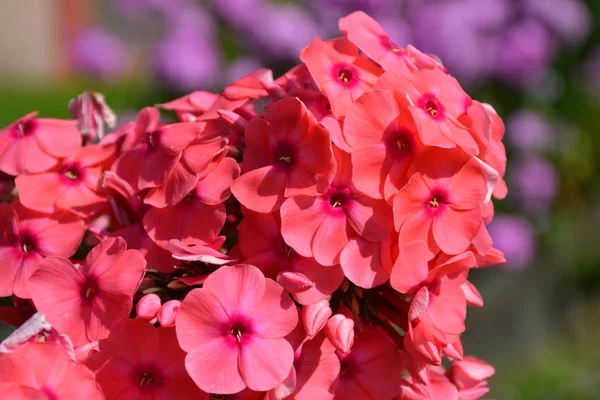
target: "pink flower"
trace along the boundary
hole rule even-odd
[[[246,148],[243,160],[243,175],[235,181],[231,189],[235,197],[246,207],[254,211],[266,213],[278,210],[285,199],[299,194],[323,194],[333,178],[335,171],[335,161],[331,152],[329,133],[316,122],[315,118],[297,98],[287,97],[271,105],[263,118],[255,118],[249,122],[245,132]]]
[[[95,214],[106,206],[106,199],[101,194],[100,187],[103,171],[110,166],[115,150],[115,145],[92,145],[81,148],[75,155],[63,159],[55,169],[37,174],[23,174],[17,177],[15,181],[21,202],[26,207],[40,212],[51,213],[56,209],[70,211],[85,217]]]
[[[22,298],[31,298],[28,279],[37,266],[46,256],[69,257],[75,253],[85,233],[84,223],[73,216],[66,213],[60,213],[53,215],[45,215],[26,210],[17,203],[13,206],[6,204],[0,204],[0,230],[2,235],[0,239],[0,296],[8,296],[14,294]]]
[[[68,157],[76,153],[81,146],[81,136],[75,125],[75,121],[62,120],[56,119],[36,118],[37,111],[27,115],[0,131],[0,170],[10,175],[16,176],[25,173],[38,173],[51,168],[58,163],[58,158]]]
[[[359,56],[358,48],[344,38],[335,39],[324,43],[319,37],[315,37],[312,43],[301,51],[300,59],[308,68],[314,80],[321,91],[328,98],[331,105],[333,115],[338,118],[346,115],[351,104],[364,93],[370,90],[381,73],[381,69],[364,56]]]
[[[80,399],[103,400],[104,397],[94,378],[94,374],[83,365],[73,362],[63,347],[57,343],[37,343],[31,342],[23,345],[14,352],[0,355],[0,389],[3,399],[11,400],[32,399]]]
[[[327,300],[322,300],[321,302],[302,307],[301,313],[303,325],[306,333],[310,338],[314,337],[319,332],[326,326],[328,321],[332,314],[332,311]]]
[[[105,123],[110,128],[115,128],[117,120],[116,116],[112,110],[105,101],[105,97],[100,93],[85,91],[75,98],[70,100],[68,108],[71,114],[77,121],[77,127],[82,135],[92,140],[96,139],[100,140],[105,136],[104,127]]]
[[[99,341],[99,351],[85,362],[95,371],[97,381],[108,399],[171,399],[190,398],[208,400],[208,394],[199,390],[186,372],[184,362],[185,354],[178,345],[174,328],[155,328],[145,321],[129,319],[121,332],[118,335]]]
[[[176,325],[177,335],[180,345],[188,354],[186,358],[186,369],[196,384],[205,392],[225,394],[236,393],[247,387],[258,392],[273,389],[288,375],[294,359],[293,349],[284,337],[292,331],[298,322],[297,312],[292,301],[278,284],[267,278],[255,267],[247,265],[221,267],[207,278],[202,289],[195,289],[186,296],[177,315]]]
[[[347,353],[353,347],[355,335],[354,328],[354,320],[341,314],[337,314],[332,316],[327,323],[325,330],[327,337],[337,350],[341,353]]]
[[[132,298],[143,276],[146,263],[138,250],[126,250],[126,242],[121,238],[107,238],[90,251],[82,265],[74,265],[66,259],[55,257],[47,257],[32,275],[29,281],[33,301],[37,309],[45,314],[48,321],[60,332],[68,335],[75,345],[82,345],[95,340],[106,338],[122,329],[132,307]]]
[[[385,333],[379,329],[369,328],[368,330],[358,333],[354,345],[349,353],[340,356],[341,368],[339,384],[336,390],[336,399],[377,400],[393,400],[398,394],[398,384],[402,376],[402,371],[398,349]]]
[[[455,360],[446,374],[450,381],[455,385],[458,390],[460,400],[475,400],[481,398],[489,391],[487,379],[495,374],[495,370],[492,366],[481,360],[471,356],[467,356],[460,360]]]
[[[425,145],[446,148],[460,147],[467,153],[474,156],[480,152],[476,142],[459,119],[465,113],[472,102],[471,98],[464,92],[457,80],[439,69],[422,69],[403,76],[390,73],[382,75],[375,88],[393,90],[397,92],[409,102],[408,108],[417,126],[421,140]]]
[[[138,302],[136,306],[136,314],[138,318],[149,321],[153,320],[157,315],[161,307],[161,300],[159,296],[152,293],[143,296]]]
[[[245,258],[244,262],[259,267],[267,278],[276,279],[281,285],[285,284],[286,289],[291,292],[295,300],[304,305],[315,304],[327,298],[337,289],[344,278],[343,272],[339,266],[324,267],[311,258],[303,257],[287,246],[281,235],[280,220],[277,214],[260,214],[244,209],[244,217],[239,226],[239,250]],[[302,281],[303,285],[294,287],[293,277]]]
[[[395,226],[399,233],[400,248],[412,241],[421,240],[427,243],[430,260],[440,249],[447,254],[459,254],[467,249],[478,232],[482,223],[482,208],[498,175],[492,177],[487,174],[483,163],[474,157],[470,158],[459,151],[454,150],[428,149],[415,162],[414,169],[419,172],[415,173],[408,182],[393,198]]]
[[[350,155],[334,147],[337,164],[337,173],[329,188],[325,194],[318,197],[306,195],[298,195],[285,201],[281,208],[282,234],[287,244],[304,257],[314,257],[316,261],[323,265],[329,266],[339,263],[341,253],[343,249],[353,237],[361,236],[370,241],[379,241],[387,238],[391,230],[391,208],[382,200],[372,199],[356,189],[351,179],[352,169]]]
[[[200,126],[193,122],[164,125],[159,125],[159,113],[156,108],[146,107],[139,113],[131,139],[133,143],[132,147],[119,157],[113,165],[112,170],[129,183],[136,190],[161,186],[173,170],[181,157],[181,153],[185,146],[194,140],[200,132]]]
[[[223,203],[231,195],[230,188],[231,184],[239,175],[239,166],[233,158],[226,157],[222,161],[213,163],[205,175],[199,179],[194,188],[177,204],[162,208],[151,208],[144,217],[144,229],[160,248],[167,249],[169,240],[174,239],[180,240],[186,244],[206,244],[214,241],[225,222],[225,207]],[[196,222],[200,220],[202,224]]]
[[[352,178],[356,188],[372,198],[388,200],[404,186],[409,179],[408,170],[416,156],[422,152],[425,148],[420,139],[414,121],[406,109],[397,103],[391,91],[382,91],[379,90],[363,94],[351,107],[350,111],[344,122],[344,136],[351,149],[353,169]]]

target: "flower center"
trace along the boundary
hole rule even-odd
[[[441,195],[434,195],[429,202],[429,207],[433,208],[437,208],[438,207],[442,204],[445,204],[445,201]]]
[[[27,253],[33,250],[34,250],[35,246],[34,243],[31,238],[25,237],[21,239],[21,248],[23,252]]]
[[[32,120],[25,120],[27,121],[22,121],[16,124],[17,131],[19,136],[24,137],[22,136],[27,136],[33,133],[35,129],[35,122]]]
[[[247,333],[246,327],[242,323],[238,322],[235,322],[232,326],[229,333],[236,338],[237,343],[239,344],[243,335],[243,334]]]
[[[81,291],[82,295],[85,299],[89,300],[96,296],[98,291],[98,287],[97,283],[93,280],[88,279],[83,286]]]
[[[152,147],[156,147],[158,144],[160,136],[160,132],[158,131],[154,131],[148,134],[148,144]]]
[[[274,152],[274,156],[275,164],[281,166],[279,167],[288,168],[294,164],[295,156],[295,152],[293,147],[287,143],[279,143],[276,148]]]
[[[346,197],[339,193],[337,193],[330,197],[329,202],[331,206],[335,208],[343,205],[345,198]]]
[[[380,39],[382,45],[389,51],[391,51],[395,53],[400,53],[401,51],[400,47],[391,40],[390,38],[386,36],[382,36]]]
[[[358,84],[359,80],[358,81],[359,74],[358,70],[351,65],[346,63],[339,63],[333,66],[332,73],[332,78],[342,85],[348,87],[352,87]]]
[[[79,179],[80,177],[80,173],[79,168],[75,167],[76,166],[72,166],[68,168],[63,172],[63,175],[69,179],[74,181]]]
[[[434,101],[428,100],[426,103],[425,108],[428,113],[433,117],[434,117],[438,114],[438,110],[437,105]]]
[[[154,382],[155,379],[153,374],[150,372],[144,372],[141,379],[139,385],[143,387],[143,386],[147,386]]]
[[[338,79],[342,82],[346,83],[350,82],[353,78],[353,74],[351,70],[347,69],[341,69],[338,73]]]

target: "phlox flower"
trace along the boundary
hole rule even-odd
[[[246,148],[243,159],[242,167],[244,174],[233,183],[231,189],[233,194],[244,206],[254,211],[266,213],[278,210],[286,198],[302,194],[310,195],[323,194],[327,189],[335,173],[335,161],[331,151],[329,134],[322,126],[318,125],[314,117],[297,98],[287,97],[276,102],[269,107],[264,118],[255,118],[248,123],[245,132]]]
[[[185,354],[178,345],[175,328],[156,328],[147,322],[142,320],[128,319],[123,329],[118,335],[99,341],[98,351],[85,362],[96,374],[96,379],[103,391],[107,400],[116,399],[179,399],[188,398],[208,400],[208,394],[198,388],[186,372],[184,362]]]
[[[431,69],[438,68],[443,69],[443,66],[436,60],[431,57],[420,52],[412,46],[405,48],[400,47],[392,41],[387,33],[379,23],[362,11],[357,11],[339,20],[339,28],[348,38],[353,43],[366,53],[369,57],[382,66],[384,70],[399,74],[403,74],[420,69]]]
[[[350,155],[333,146],[337,165],[337,172],[327,192],[320,196],[298,195],[285,201],[281,208],[282,234],[287,244],[304,257],[314,257],[320,264],[328,266],[338,264],[342,250],[354,236],[361,236],[368,240],[377,241],[386,239],[391,230],[391,208],[382,200],[372,199],[356,189],[352,181],[352,167]]]
[[[132,298],[144,274],[146,262],[138,250],[127,250],[125,241],[121,238],[106,238],[91,250],[82,265],[73,265],[67,258],[49,257],[44,260],[30,278],[28,283],[35,306],[41,312],[45,314],[49,323],[60,332],[68,335],[76,346],[83,345],[91,341],[102,339],[118,332],[124,325],[132,306]]]
[[[102,139],[105,135],[105,124],[110,128],[115,128],[117,121],[116,116],[110,107],[106,103],[104,95],[86,90],[81,94],[75,98],[69,101],[69,111],[73,117],[77,122],[77,127],[83,136],[89,139]]]
[[[82,216],[88,216],[96,213],[106,206],[106,199],[101,193],[100,184],[104,169],[109,169],[115,150],[115,145],[92,145],[83,147],[73,156],[62,159],[59,165],[51,170],[37,174],[23,174],[17,177],[15,181],[21,203],[30,209],[51,214],[55,210],[61,210],[70,211]]]
[[[111,170],[127,181],[134,189],[138,190],[160,186],[174,169],[181,156],[182,150],[201,132],[199,124],[191,122],[163,125],[159,124],[159,111],[151,106],[140,111],[135,124],[134,131],[125,139],[132,142],[131,147],[116,160]]]
[[[487,379],[495,374],[495,369],[487,363],[481,360],[471,356],[467,356],[460,360],[455,360],[450,367],[446,374],[450,381],[455,385],[458,390],[460,400],[475,400],[480,398],[489,392]]]
[[[185,363],[187,371],[198,386],[206,392],[224,394],[237,393],[246,387],[256,391],[267,391],[278,385],[289,374],[294,358],[294,350],[285,338],[298,324],[298,315],[293,302],[278,284],[264,276],[258,268],[248,265],[222,266],[207,278],[202,288],[192,290],[183,301],[177,314],[176,330],[179,343],[187,354]]]
[[[308,68],[314,80],[321,91],[329,100],[333,115],[338,118],[346,115],[351,103],[372,87],[381,73],[381,69],[364,56],[359,55],[358,48],[346,39],[342,38],[324,42],[317,36],[311,44],[302,50],[300,54],[300,59]]]
[[[59,343],[47,343],[32,342],[24,344],[11,353],[0,354],[0,389],[3,399],[10,400],[78,399],[103,400],[104,397],[94,378],[94,374],[86,366],[73,362],[64,348]]]
[[[174,239],[180,240],[186,244],[206,244],[214,241],[225,222],[226,216],[224,202],[231,195],[230,188],[231,184],[239,175],[239,166],[233,158],[226,157],[222,161],[213,163],[206,175],[200,178],[193,189],[177,204],[162,208],[151,208],[144,217],[143,221],[145,230],[160,248],[167,249],[169,240]]]
[[[426,148],[422,143],[412,117],[406,108],[397,103],[391,91],[377,90],[363,94],[350,108],[350,112],[344,121],[343,133],[346,141],[352,149],[351,153],[353,167],[352,178],[357,189],[374,198],[383,198],[388,200],[405,185],[409,177],[407,173],[415,157]]]
[[[85,233],[85,227],[83,222],[74,216],[64,212],[48,215],[38,213],[25,209],[17,203],[13,205],[2,203],[0,207],[0,296],[9,296],[13,294],[22,298],[31,298],[30,287],[28,280],[31,274],[46,256],[69,257],[75,253]]]
[[[399,385],[402,375],[399,352],[397,347],[380,328],[369,328],[361,332],[358,332],[352,349],[347,354],[338,354],[341,365],[339,382],[334,399],[379,400],[393,400],[398,395]]]
[[[147,262],[146,269],[153,270],[165,273],[172,273],[180,262],[174,259],[169,251],[160,247],[149,237],[144,228],[142,222],[138,222],[126,227],[122,228],[110,233],[109,237],[121,237],[126,241],[128,249],[138,249]]]
[[[392,269],[394,252],[397,242],[397,236],[393,233],[389,237],[378,242],[370,241],[360,236],[351,238],[340,254],[340,264],[346,277],[353,283],[362,288],[369,289],[380,285],[386,282]]]
[[[77,129],[75,121],[43,118],[36,118],[38,112],[33,112],[21,118],[0,131],[0,170],[5,173],[14,176],[24,173],[36,173],[44,171],[56,165],[59,158],[71,156],[77,152],[81,146],[81,135]]]
[[[194,92],[172,101],[156,106],[162,109],[174,111],[181,122],[190,122],[194,121],[211,107],[211,106],[220,95],[211,92],[203,91],[194,91]]]
[[[244,217],[239,226],[239,250],[245,258],[244,262],[257,267],[269,278],[277,280],[282,284],[286,283],[280,279],[286,280],[286,273],[290,273],[303,278],[302,286],[292,287],[291,283],[286,287],[292,294],[295,300],[301,304],[305,305],[318,303],[332,294],[339,286],[344,278],[344,274],[339,265],[324,267],[311,258],[303,257],[286,245],[281,234],[279,214],[262,214],[253,212],[249,210],[244,210]]]
[[[478,232],[482,223],[482,205],[488,200],[498,175],[490,173],[483,162],[474,157],[470,157],[458,150],[447,150],[431,148],[422,153],[413,165],[415,173],[408,182],[393,198],[394,218],[396,228],[399,232],[399,243],[401,247],[414,240],[421,240],[427,242],[430,260],[440,249],[447,254],[459,254],[467,249]]]
[[[446,148],[460,147],[470,155],[476,155],[480,152],[477,144],[464,125],[460,121],[460,117],[465,113],[472,102],[471,98],[465,93],[455,78],[438,69],[424,69],[403,75],[397,75],[393,73],[384,73],[375,86],[375,89],[386,89],[395,91],[399,97],[408,101],[408,108],[417,126],[421,140],[425,145]]]

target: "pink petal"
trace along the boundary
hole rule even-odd
[[[237,162],[233,158],[227,157],[217,164],[217,165],[213,170],[209,172],[207,176],[199,181],[196,187],[196,192],[199,199],[206,204],[211,205],[216,205],[225,201],[231,194],[230,188],[234,180],[236,180],[240,175],[240,168]]]
[[[344,206],[348,220],[357,233],[368,240],[375,241],[380,241],[386,239],[389,235],[393,228],[392,222],[393,218],[392,209],[385,201],[372,199],[364,195],[358,195],[352,201],[348,201]]]
[[[344,121],[344,135],[349,145],[354,149],[358,148],[366,143],[381,142],[385,131],[396,119],[399,115],[399,109],[395,99],[391,91],[376,90],[374,91],[365,93],[356,100],[350,109]]]
[[[439,247],[433,236],[432,229],[432,217],[424,210],[422,210],[409,217],[404,223],[400,229],[399,236],[399,247],[402,247],[413,241],[422,241],[427,243],[428,254],[427,259],[430,260],[439,252]]]
[[[166,125],[159,128],[160,136],[159,142],[158,144],[160,149],[167,154],[173,155],[177,155],[202,132],[203,124],[191,122],[185,122],[183,123],[178,123]]]
[[[341,254],[340,263],[346,277],[353,283],[360,287],[368,289],[378,286],[386,282],[390,276],[383,264],[389,262],[391,265],[391,249],[388,256],[382,254],[384,245],[380,242],[371,242],[361,237],[357,237],[349,241]],[[387,244],[388,250],[391,246],[388,240]],[[384,261],[383,257],[390,258]]]
[[[457,174],[452,177],[447,188],[450,196],[449,200],[452,207],[458,210],[469,210],[483,205],[488,191],[485,177],[480,163],[473,158],[459,170]]]
[[[144,203],[160,208],[170,205],[174,205],[183,199],[195,186],[199,177],[187,168],[183,163],[179,162],[175,167],[164,183],[158,187],[150,189],[150,190],[144,199]]]
[[[392,162],[386,162],[387,154],[387,146],[383,143],[366,143],[356,148],[351,154],[353,169],[352,179],[357,189],[369,196],[376,199],[381,199],[383,192],[383,185],[390,171]]]
[[[408,182],[393,198],[393,209],[395,226],[398,231],[406,219],[418,212],[425,210],[425,204],[431,199],[431,191],[424,178],[420,173],[415,173]]]
[[[22,204],[26,207],[40,212],[51,213],[54,211],[54,206],[57,200],[68,188],[64,186],[58,174],[53,172],[33,175],[20,175],[15,180],[15,184],[19,194],[19,198]]]
[[[242,361],[238,359],[241,355],[237,345],[232,345],[222,337],[215,337],[204,341],[198,341],[192,351],[188,353],[185,359],[185,363],[186,369],[198,387],[208,393],[230,394],[238,392],[245,388],[246,383],[242,378],[238,365]]]
[[[339,265],[325,267],[316,262],[313,258],[307,258],[297,255],[291,255],[289,263],[289,269],[296,272],[304,274],[307,278],[311,280],[314,284],[311,288],[302,292],[296,293],[293,296],[296,301],[304,305],[314,304],[328,297],[337,289],[344,279],[344,273]]]
[[[246,207],[254,211],[265,213],[276,211],[280,208],[284,201],[284,195],[286,180],[286,176],[285,172],[276,170],[273,166],[268,166],[253,170],[242,175],[232,183],[231,190],[235,197]]]
[[[427,260],[428,252],[426,243],[422,241],[416,241],[408,244],[400,249],[390,277],[390,282],[393,288],[402,293],[414,293],[420,289],[426,282],[429,271]]]
[[[76,153],[81,147],[81,135],[76,126],[75,121],[70,121],[51,119],[43,119],[41,118],[36,120],[40,125],[34,137],[39,146],[47,153],[53,156],[62,158],[70,156]]]
[[[292,347],[286,339],[270,339],[253,336],[240,345],[240,358],[239,369],[245,384],[251,389],[255,391],[266,391],[275,388],[288,375],[293,364],[294,354]]]
[[[192,171],[198,174],[202,174],[213,160],[218,153],[223,151],[228,140],[220,137],[215,139],[207,141],[200,141],[197,143],[193,143],[186,148],[185,149],[182,154],[182,160]]]
[[[298,314],[295,304],[280,285],[269,279],[265,280],[264,296],[253,310],[251,315],[253,335],[265,338],[280,338],[289,334],[296,326],[298,322]]]
[[[203,288],[217,296],[225,309],[229,314],[238,313],[248,317],[259,305],[263,296],[274,295],[270,292],[266,293],[265,279],[263,273],[257,268],[253,266],[240,264],[235,266],[225,266],[220,268],[206,279]]]
[[[285,201],[281,207],[281,233],[286,243],[302,256],[307,257],[312,257],[312,252],[311,245],[313,238],[326,215],[323,211],[326,204],[324,200],[308,196],[296,196]]]
[[[223,336],[223,327],[229,322],[229,317],[218,298],[211,293],[203,289],[194,289],[185,297],[181,304],[176,316],[176,330],[178,341],[184,351],[191,352],[201,342],[205,342]]]
[[[347,219],[343,213],[336,215],[329,215],[324,218],[313,238],[312,243],[313,258],[322,265],[327,266],[335,265],[339,263],[340,254],[353,235],[352,229],[348,223]]]
[[[167,154],[156,148],[150,148],[146,151],[138,180],[138,185],[139,189],[156,187],[162,185],[173,170],[181,158],[181,154],[173,155]]]
[[[432,229],[435,240],[441,250],[448,254],[458,254],[468,249],[473,239],[476,235],[482,222],[481,213],[481,208],[479,207],[466,211],[461,211],[455,210],[450,207],[445,207],[447,208],[437,215],[433,221]]]
[[[0,146],[4,146],[4,150],[0,154],[0,169],[7,174],[14,176],[19,175],[25,172],[30,173],[37,173],[45,171],[56,165],[59,160],[43,152],[35,142],[33,138],[29,137],[13,140],[8,137],[9,133],[4,133],[0,138]]]

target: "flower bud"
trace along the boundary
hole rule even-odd
[[[277,277],[277,282],[286,290],[290,293],[297,293],[305,291],[309,289],[314,286],[314,282],[307,277],[303,274],[294,272],[286,272],[279,273]]]
[[[167,327],[174,326],[175,322],[176,314],[179,309],[181,302],[177,300],[170,300],[163,304],[158,312],[157,316],[159,324],[163,327]]]
[[[350,350],[354,343],[354,321],[340,314],[333,315],[327,323],[326,332],[328,338],[339,352],[346,353]]]
[[[315,304],[304,306],[302,309],[302,318],[305,331],[309,337],[313,337],[326,326],[327,322],[332,315],[332,311],[327,300],[323,300],[320,302]]]
[[[139,301],[136,307],[136,311],[137,317],[145,320],[149,321],[155,318],[157,314],[161,307],[161,301],[159,296],[155,294],[147,294],[142,297]]]

